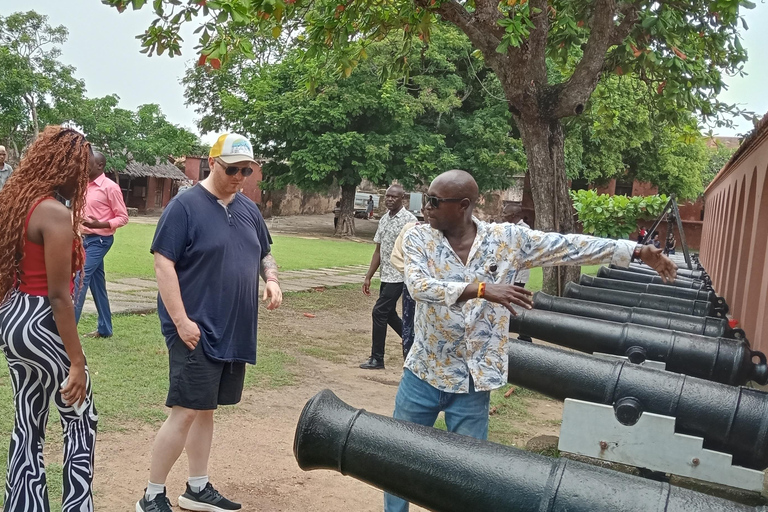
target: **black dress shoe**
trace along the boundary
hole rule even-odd
[[[370,357],[368,361],[360,365],[360,369],[384,369],[384,361],[380,360],[373,357]]]

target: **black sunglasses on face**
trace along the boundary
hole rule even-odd
[[[445,202],[459,202],[463,200],[463,198],[441,198],[424,194],[424,200],[425,206],[429,206],[433,209],[439,208],[440,203]]]
[[[248,177],[253,174],[253,169],[249,166],[242,167],[232,166],[227,166],[223,161],[217,161],[225,170],[226,175],[233,176],[240,172],[242,173],[243,177]]]

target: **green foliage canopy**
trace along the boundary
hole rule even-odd
[[[679,112],[675,123],[659,118],[653,95],[641,81],[630,77],[611,76],[600,82],[591,98],[584,115],[567,120],[566,164],[568,177],[572,179],[583,179],[590,183],[602,183],[613,178],[649,182],[665,193],[674,194],[681,199],[695,199],[702,191],[702,175],[710,157],[693,115],[684,109]]]
[[[205,151],[196,134],[170,123],[156,104],[141,105],[135,112],[118,107],[119,97],[114,94],[101,98],[92,98],[84,99],[73,122],[81,128],[95,148],[103,152],[107,159],[107,168],[121,171],[131,161],[152,165],[156,164],[158,159],[164,162],[170,157],[178,157],[189,154],[200,154]]]
[[[582,224],[584,233],[591,234],[596,236],[617,239],[626,239],[636,229],[638,220],[654,219],[660,215],[668,200],[666,194],[642,197],[643,196],[631,196],[599,194],[594,190],[571,191],[571,196],[578,220]]]
[[[66,42],[68,31],[64,26],[53,27],[48,22],[48,18],[33,11],[14,13],[8,16],[0,16],[0,131],[6,144],[13,148],[17,156],[22,148],[37,136],[42,127],[51,124],[60,124],[72,118],[85,91],[85,84],[74,76],[75,69],[59,62],[60,50],[57,46]]]
[[[184,80],[188,103],[196,106],[202,131],[234,129],[252,137],[262,155],[271,159],[264,168],[268,188],[295,184],[307,190],[322,189],[336,183],[342,186],[357,186],[363,178],[382,185],[397,179],[408,188],[427,183],[436,175],[455,166],[472,170],[483,190],[506,187],[512,177],[524,171],[524,155],[520,140],[508,137],[511,120],[496,77],[474,56],[468,38],[455,29],[443,28],[434,32],[430,46],[411,55],[415,62],[407,79],[380,79],[381,72],[397,48],[388,41],[369,46],[369,58],[358,65],[345,81],[327,75],[312,84],[313,92],[307,90],[306,77],[313,72],[313,62],[303,59],[300,51],[289,52],[281,63],[254,65],[240,63],[226,64],[219,72],[198,66],[189,70]]]

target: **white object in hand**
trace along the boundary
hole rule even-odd
[[[82,416],[83,412],[88,408],[89,404],[89,399],[86,397],[81,403],[75,402],[72,406],[74,411],[78,416]],[[66,377],[59,388],[64,389],[68,383],[69,377]]]

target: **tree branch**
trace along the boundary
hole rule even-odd
[[[638,7],[633,3],[628,3],[620,6],[619,13],[624,16],[619,25],[614,28],[610,43],[611,46],[622,44],[624,40],[628,37],[632,30],[639,20],[638,15]]]
[[[442,3],[436,11],[439,14],[446,20],[452,23],[465,33],[476,47],[481,50],[486,57],[489,52],[495,52],[496,47],[499,45],[501,38],[497,36],[498,30],[493,30],[493,28],[481,23],[460,4],[455,0],[452,0]],[[428,0],[415,0],[416,4],[425,9],[428,9]],[[495,19],[492,24],[500,29],[496,23]]]
[[[594,5],[592,17],[590,22],[591,32],[581,59],[568,81],[560,88],[559,95],[553,114],[557,118],[561,118],[579,114],[584,110],[584,105],[594,89],[599,79],[604,63],[606,54],[615,36],[616,25],[614,19],[618,12],[615,0],[597,0]]]
[[[530,4],[531,20],[535,27],[531,32],[528,43],[529,47],[527,67],[529,72],[525,73],[536,83],[547,86],[546,52],[549,28],[548,9],[548,0],[531,0]]]
[[[498,25],[498,21],[503,17],[498,8],[498,0],[475,0],[475,4],[476,8],[473,17],[476,23],[480,25],[484,28],[491,31],[496,37],[500,41],[504,34],[504,30]]]

